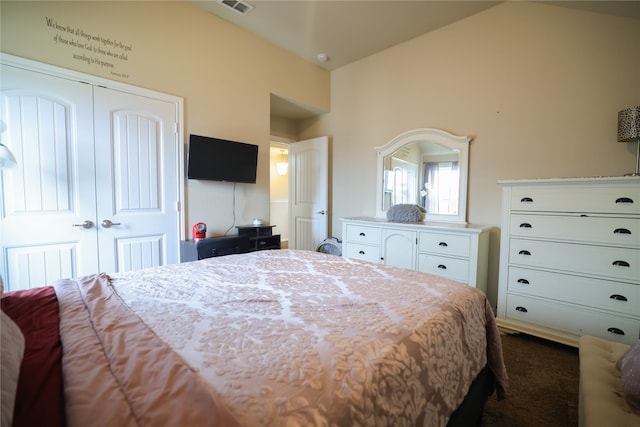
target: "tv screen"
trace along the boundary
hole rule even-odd
[[[215,138],[196,135],[191,134],[189,138],[187,174],[188,179],[223,181],[245,183],[256,183],[256,177],[258,150],[258,146],[250,144]]]

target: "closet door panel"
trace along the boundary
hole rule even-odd
[[[0,272],[5,270],[4,279],[8,290],[15,290],[45,285],[59,278],[91,273],[98,270],[97,244],[95,226],[95,182],[93,170],[93,142],[92,87],[86,84],[1,64],[1,119],[7,127],[2,134],[2,141],[16,157],[18,168],[1,171],[0,226],[2,250]]]
[[[100,230],[99,235],[99,250],[101,258],[101,270],[109,272],[118,272],[179,262],[179,236],[178,187],[177,153],[176,118],[175,104],[160,100],[130,94],[106,88],[95,87],[96,165],[98,188],[113,188],[113,193],[108,197],[99,196],[97,202],[97,213]]]

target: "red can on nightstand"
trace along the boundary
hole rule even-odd
[[[207,230],[206,224],[202,222],[199,222],[194,225],[192,229],[192,233],[193,239],[202,239],[206,238],[206,228]]]

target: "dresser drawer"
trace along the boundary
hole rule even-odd
[[[442,255],[448,255],[464,257],[470,257],[471,238],[467,235],[462,235],[442,233],[423,233],[425,232],[419,234],[419,251],[435,253]]]
[[[371,227],[363,226],[355,224],[350,224],[346,226],[346,235],[345,239],[350,242],[354,242],[368,244],[374,244],[379,245],[381,242],[381,229],[376,227]]]
[[[367,245],[354,243],[350,243],[346,246],[346,250],[344,256],[349,258],[367,261],[381,263],[381,250],[380,246],[372,245]]]
[[[511,192],[511,211],[571,212],[622,214],[640,214],[640,186],[625,186],[621,185],[597,186],[566,185],[561,187],[549,186],[514,187]]]
[[[597,311],[561,303],[518,295],[508,294],[506,315],[507,319],[533,324],[577,335],[591,335],[600,337],[610,340],[632,344],[640,338],[640,321],[627,317],[611,315]]]
[[[640,319],[640,285],[629,284],[602,280],[585,277],[514,267],[509,267],[508,278],[508,292],[550,298],[557,300],[610,311],[631,316]]]
[[[514,265],[570,272],[585,275],[593,275],[602,278],[611,278],[640,284],[640,249],[633,249],[598,246],[591,246],[575,244],[531,240],[511,238],[509,248],[509,264]]]
[[[547,215],[525,214],[511,214],[510,230],[511,236],[541,238],[549,238],[557,240],[568,240],[589,243],[601,243],[610,245],[640,248],[640,218],[628,218],[570,215]]]
[[[424,272],[445,277],[465,283],[469,283],[469,261],[464,259],[451,258],[429,254],[420,253],[418,256],[418,270]]]

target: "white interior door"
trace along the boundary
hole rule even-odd
[[[2,251],[0,266],[7,289],[19,289],[45,285],[58,278],[76,276],[98,270],[97,236],[95,226],[96,195],[95,190],[93,128],[92,89],[89,85],[1,64],[1,118],[8,127],[2,134],[2,141],[16,157],[19,168],[2,171],[2,194],[0,198],[1,215],[0,224]]]
[[[143,97],[105,88],[95,87],[96,169],[97,189],[112,189],[110,198],[100,195],[97,199],[97,217],[99,229],[99,240],[100,267],[104,272],[125,271],[179,262],[179,250],[178,169],[176,160],[178,148],[175,104],[161,100]]]
[[[315,250],[322,240],[328,236],[328,137],[325,136],[289,144],[289,158],[290,232],[289,247],[294,249]]]

